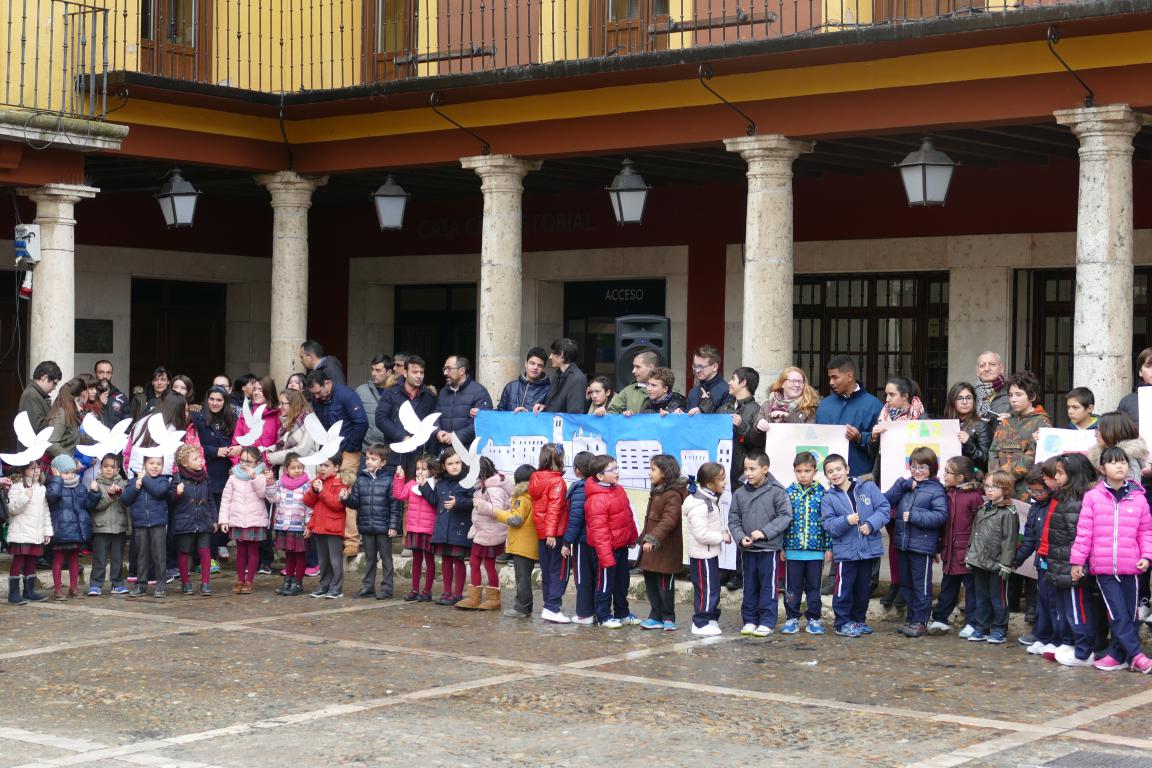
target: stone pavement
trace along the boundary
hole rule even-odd
[[[1093,767],[1152,754],[1152,676],[1068,669],[1024,654],[1016,642],[1001,646],[965,642],[951,636],[906,640],[894,634],[898,616],[877,617],[875,636],[858,639],[775,635],[764,640],[740,638],[738,612],[725,610],[720,638],[698,639],[690,634],[688,604],[681,601],[678,633],[556,625],[397,600],[281,598],[271,592],[279,580],[262,576],[253,595],[233,596],[231,573],[214,579],[214,598],[186,597],[170,590],[166,600],[101,597],[0,609],[0,766],[150,766],[157,768],[340,766],[641,765],[674,766],[802,765],[1037,766],[1074,755]]]

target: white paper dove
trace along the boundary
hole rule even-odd
[[[406,401],[401,406],[398,414],[402,427],[409,436],[403,440],[393,443],[389,446],[392,452],[402,454],[409,453],[423,446],[430,438],[435,430],[436,425],[441,413],[432,413],[423,419],[419,419],[410,402]]]
[[[241,416],[247,427],[246,433],[235,438],[238,445],[245,447],[252,446],[261,436],[263,428],[262,420],[266,405],[258,406],[255,411],[251,410],[249,398],[245,398],[242,405]]]
[[[155,445],[144,447],[134,446],[133,451],[146,458],[151,457],[160,457],[165,458],[174,454],[182,444],[185,431],[181,430],[169,430],[165,425],[162,414],[156,413],[149,417],[146,422],[147,431]]]
[[[18,443],[26,449],[18,453],[6,454],[0,454],[0,461],[9,466],[23,466],[39,459],[47,450],[51,442],[52,427],[46,427],[37,433],[33,431],[27,412],[22,410],[15,418],[13,424]]]
[[[110,429],[91,413],[84,417],[81,426],[85,433],[97,442],[93,445],[77,445],[77,450],[84,455],[95,458],[101,458],[106,455],[122,453],[128,442],[127,430],[131,423],[131,419],[124,419]]]
[[[474,440],[470,448],[466,449],[455,433],[451,434],[453,448],[464,463],[469,467],[469,471],[460,482],[460,486],[465,489],[473,488],[477,481],[480,470],[479,456],[477,452],[480,441],[479,436]]]
[[[301,463],[307,466],[316,466],[334,455],[339,451],[343,441],[340,431],[342,427],[342,420],[336,422],[326,431],[315,413],[310,413],[305,417],[304,424],[305,429],[317,448],[314,453],[300,458]]]

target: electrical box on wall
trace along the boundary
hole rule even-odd
[[[17,224],[15,228],[14,238],[15,258],[15,264],[18,269],[32,269],[41,261],[40,226],[36,224]]]

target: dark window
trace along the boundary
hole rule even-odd
[[[131,287],[132,309],[130,328],[130,361],[129,380],[119,385],[148,385],[152,370],[159,365],[167,366],[170,375],[183,374],[192,378],[197,392],[203,392],[216,374],[223,372],[225,361],[225,318],[227,306],[227,285],[220,283],[204,283],[133,278]]]
[[[948,385],[947,366],[948,273],[921,273],[894,275],[873,275],[864,277],[796,276],[794,283],[794,353],[797,365],[807,371],[810,381],[823,393],[827,392],[826,363],[834,354],[850,354],[858,363],[860,384],[874,393],[882,391],[885,380],[894,374],[910,377],[920,385],[928,414],[937,415],[942,411]]]
[[[443,378],[435,374],[449,355],[460,354],[469,358],[476,368],[477,289],[475,284],[460,285],[424,285],[396,286],[395,291],[395,349],[408,351],[424,357],[427,363],[426,382],[439,388],[443,383]]]
[[[617,374],[616,363],[616,318],[629,315],[665,315],[666,284],[664,280],[569,281],[564,286],[565,335],[577,342],[579,349],[577,363],[589,378],[598,374],[604,374],[615,380]],[[546,348],[553,339],[541,339],[537,342]],[[526,348],[532,345],[526,340]]]

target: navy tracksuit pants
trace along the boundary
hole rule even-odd
[[[899,588],[907,604],[907,624],[924,624],[928,622],[932,599],[932,555],[903,550],[898,550],[897,555],[900,581]]]
[[[778,551],[769,551],[743,550],[743,576],[744,580],[741,610],[742,623],[757,626],[764,626],[774,629],[778,618],[777,569]]]
[[[931,617],[933,621],[947,624],[959,601],[959,594],[962,586],[964,590],[965,600],[965,616],[969,624],[974,609],[973,594],[975,589],[973,576],[970,572],[962,575],[944,574],[942,577],[940,590],[938,594],[936,604]]]
[[[1045,580],[1043,571],[1038,571],[1039,575],[1036,586],[1037,594],[1036,621],[1032,631],[1037,640],[1047,645],[1060,645],[1060,624],[1059,601],[1056,589]]]
[[[1068,589],[1057,589],[1061,627],[1061,645],[1074,645],[1076,657],[1082,661],[1092,658],[1095,641],[1095,630],[1092,599],[1088,589],[1081,584]]]
[[[1137,618],[1139,585],[1137,575],[1097,575],[1096,579],[1106,608],[1111,627],[1112,642],[1108,650],[1108,655],[1123,663],[1129,663],[1140,652],[1139,625]]]
[[[834,562],[834,578],[832,607],[834,612],[834,625],[838,629],[849,623],[866,624],[867,610],[872,589],[871,580],[874,567],[879,558],[872,558],[863,560]]]
[[[562,609],[562,600],[568,584],[569,574],[569,567],[568,558],[563,557],[559,541],[555,547],[548,547],[545,540],[540,540],[538,544],[538,559],[541,571],[541,589],[545,609],[559,613]]]
[[[572,555],[572,572],[576,587],[576,616],[584,618],[593,616],[595,611],[594,604],[594,596],[597,585],[598,558],[592,547],[585,542],[578,541],[571,545]]]
[[[1006,593],[1007,585],[1000,573],[972,567],[972,573],[974,580],[974,606],[968,624],[984,633],[991,629],[1007,631],[1008,623],[1007,595]]]
[[[721,613],[719,608],[720,590],[720,582],[719,557],[705,558],[690,558],[689,569],[691,580],[694,587],[693,624],[697,627],[704,627],[711,621],[718,621]]]
[[[590,560],[595,563],[593,587],[594,614],[597,621],[601,624],[611,618],[623,619],[630,614],[628,592],[630,584],[627,546],[612,551],[616,565],[606,568],[600,567],[596,553],[585,543]]]
[[[822,609],[820,587],[824,561],[822,557],[818,559],[806,560],[786,560],[785,596],[784,602],[787,619],[798,619],[800,615],[801,596],[807,601],[805,615],[809,621],[820,621]]]

